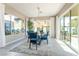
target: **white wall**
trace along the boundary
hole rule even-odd
[[[55,35],[53,34],[55,34],[54,29],[54,22],[55,18],[54,17],[50,17],[50,21],[49,19],[50,23],[50,37],[53,38],[54,38]]]
[[[5,7],[3,4],[0,4],[0,47],[4,47],[5,45],[5,30],[4,23],[4,19]]]
[[[26,35],[27,37],[28,26],[28,22],[29,18],[24,19],[26,20]]]
[[[60,20],[57,15],[56,20],[56,38],[59,39],[60,39]]]

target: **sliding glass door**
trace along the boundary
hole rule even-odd
[[[4,14],[5,24],[5,33],[6,39],[6,43],[9,43],[13,41],[14,40],[16,40],[20,38],[24,37],[24,26],[22,25],[24,25],[23,21],[25,21],[13,15],[7,14],[5,16]]]
[[[60,33],[60,39],[64,41],[64,17],[61,17],[60,20],[60,30],[61,28]]]
[[[70,38],[71,35],[70,32],[71,34],[70,22],[71,21],[70,18],[70,12],[68,12],[64,17],[64,21],[65,25],[64,26],[64,41],[68,44],[70,44],[71,40],[71,36]]]
[[[64,42],[71,46],[74,50],[75,48],[75,51],[78,51],[79,49],[79,40],[78,35],[79,37],[78,33],[79,35],[78,31],[79,33],[79,5],[78,5],[73,8],[61,18],[60,25],[61,26],[60,29],[61,27],[60,32],[60,37],[63,41],[64,39]],[[63,19],[63,17],[64,17],[64,18]]]
[[[79,18],[78,13],[78,11],[79,7],[78,9],[79,5],[75,6],[71,11],[71,38],[72,42],[71,40],[71,45],[77,52],[79,48],[78,47],[79,42],[77,41],[79,41],[78,38],[78,31],[79,33],[78,24],[78,16]]]

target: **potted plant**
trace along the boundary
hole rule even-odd
[[[33,23],[29,18],[28,23],[28,29],[29,31],[33,31]]]

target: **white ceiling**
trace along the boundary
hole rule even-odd
[[[65,4],[63,3],[8,3],[8,5],[9,5],[17,10],[25,15],[29,17],[34,17],[38,16],[38,13],[37,7],[39,6],[40,8],[41,13],[39,15],[42,16],[54,16],[62,9]]]

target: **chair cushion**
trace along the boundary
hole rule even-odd
[[[37,38],[37,33],[35,32],[36,33],[32,32],[29,32],[29,38]]]
[[[34,44],[38,43],[37,42],[36,40],[31,40],[30,42]]]
[[[41,40],[47,40],[48,38],[48,36],[47,35],[43,35],[42,37],[41,35]]]

